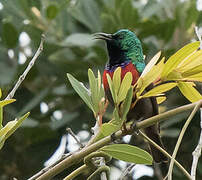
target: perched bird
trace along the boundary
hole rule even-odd
[[[121,67],[121,81],[127,72],[131,72],[133,77],[132,84],[133,85],[135,84],[143,71],[145,67],[144,57],[140,40],[137,37],[134,33],[126,29],[122,29],[113,34],[99,33],[95,33],[96,39],[101,39],[106,41],[108,53],[109,60],[105,67],[103,75],[103,83],[106,96],[112,105],[113,101],[107,79],[106,74],[108,74],[113,78],[113,74],[117,67]],[[139,100],[135,106],[130,110],[127,116],[127,121],[131,120],[136,121],[145,119],[153,116],[158,114],[158,107],[155,96],[154,97],[146,98]],[[163,148],[163,144],[159,135],[159,128],[158,123],[149,127],[145,128],[145,132],[149,138],[150,138]],[[155,162],[162,162],[168,159],[157,149],[153,145],[149,144],[152,156]],[[151,85],[146,88],[145,92],[151,89],[153,85]],[[136,100],[134,96],[133,101]]]

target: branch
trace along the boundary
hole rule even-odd
[[[174,160],[178,151],[180,145],[185,132],[188,126],[193,118],[195,114],[198,110],[202,104],[201,101],[197,103],[192,112],[185,123],[178,138],[174,151],[172,155],[172,157],[169,167],[168,176],[168,180],[172,180],[172,173],[174,162]]]
[[[165,155],[169,158],[172,159],[172,156],[169,154],[162,148],[147,136],[143,133],[140,131],[139,132],[141,136],[142,136],[147,140],[158,149]],[[180,169],[182,170],[185,175],[186,177],[187,175],[187,178],[191,180],[191,176],[190,175],[179,162],[174,159],[174,161],[179,168]]]
[[[41,36],[41,41],[39,47],[36,52],[35,54],[28,65],[23,73],[19,78],[17,82],[11,91],[7,96],[5,99],[6,100],[12,99],[14,96],[16,91],[23,81],[27,75],[28,73],[31,69],[35,63],[36,60],[39,56],[43,49],[43,44],[45,39],[45,35],[43,33]]]
[[[87,155],[91,153],[112,142],[111,136],[107,136],[100,140],[86,147],[85,147],[80,151],[76,152],[69,157],[65,159],[50,169],[39,177],[38,176],[37,180],[46,180],[51,178],[74,164],[75,164],[81,161]],[[145,128],[154,124],[157,122],[163,121],[175,115],[183,112],[188,111],[194,108],[199,102],[202,103],[202,99],[201,101],[194,103],[182,106],[164,113],[154,116],[136,124],[137,129]],[[114,136],[117,140],[126,134],[123,135],[121,130],[120,130],[116,132]],[[130,132],[132,135],[133,131],[130,128],[130,126],[128,126],[128,130],[131,130]]]
[[[72,130],[70,129],[72,128],[66,128],[66,130],[75,140],[80,147],[81,148],[85,147],[84,146],[76,136]]]
[[[201,131],[199,141],[199,142],[196,148],[193,152],[192,154],[193,156],[193,160],[191,170],[191,174],[192,180],[195,180],[196,176],[196,170],[198,162],[199,157],[201,156],[202,142],[202,108],[200,109],[201,115],[200,113],[201,119],[200,123]]]

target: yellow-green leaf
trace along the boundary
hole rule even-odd
[[[198,49],[198,48],[200,44],[197,40],[197,42],[194,42],[189,44],[185,46],[179,50],[173,55],[169,58],[165,64],[162,74],[162,79],[166,79],[167,75],[171,72],[181,63],[191,54]]]
[[[22,124],[25,119],[27,119],[28,115],[29,117],[30,112],[27,112],[25,115],[16,120],[13,120],[17,122],[18,123],[14,123],[16,124],[10,129],[6,135],[6,139],[15,132],[18,127]]]
[[[195,102],[202,99],[202,95],[190,84],[185,82],[179,82],[178,85],[178,87],[183,95],[191,102]]]
[[[146,66],[141,75],[142,77],[151,70],[151,69],[156,63],[159,59],[161,55],[161,51],[159,51],[149,62]]]
[[[115,93],[118,94],[119,88],[120,88],[121,80],[121,67],[120,67],[116,68],[116,69],[113,75],[113,81]]]
[[[109,135],[110,135],[120,129],[120,126],[118,126],[109,122],[110,123],[106,123],[102,124],[102,125],[99,130],[99,131],[94,139],[93,143],[94,142],[96,142],[101,139]]]
[[[8,122],[0,131],[0,137],[4,135],[6,136],[7,133],[16,125],[17,121],[15,120]]]
[[[15,102],[17,100],[13,99],[8,99],[10,100],[4,100],[0,101],[0,106],[2,107],[11,103]]]
[[[88,69],[88,75],[90,87],[91,93],[91,99],[93,104],[93,108],[96,114],[98,113],[99,107],[98,108],[99,101],[98,86],[95,76],[92,70],[90,69]]]
[[[161,104],[162,103],[166,100],[166,96],[161,96],[156,98],[157,100],[157,104]]]
[[[197,50],[199,51],[194,52],[191,56],[187,57],[186,61],[178,67],[179,71],[182,72],[187,71],[202,64],[202,50]]]
[[[77,93],[87,105],[95,114],[94,106],[93,108],[92,102],[90,97],[90,93],[88,89],[83,85],[84,84],[80,82],[71,75],[72,74],[67,73],[67,76],[72,86]]]
[[[137,88],[140,90],[137,92],[137,97],[139,97],[143,91],[144,91],[146,87],[152,83],[159,78],[162,72],[162,71],[164,64],[164,57],[157,65],[153,66],[151,70],[146,74],[145,75],[144,77],[140,77],[138,80],[137,84]]]
[[[178,83],[168,83],[160,85],[156,87],[155,87],[146,93],[142,96],[143,98],[152,96],[156,96],[164,92],[168,91],[178,85],[176,84]]]
[[[191,68],[186,71],[182,73],[182,77],[186,77],[194,75],[202,72],[202,57],[201,59],[201,65],[199,65],[195,67]]]
[[[200,72],[200,73],[189,76],[186,77],[181,80],[183,80],[186,81],[184,80],[189,81],[195,81],[202,82],[202,72]]]
[[[124,121],[126,120],[127,114],[129,112],[132,100],[133,94],[133,89],[131,86],[127,93],[125,100],[123,102],[121,107],[122,121]],[[122,124],[124,122],[120,123]]]
[[[2,96],[2,92],[0,87],[0,99]]]
[[[179,80],[183,78],[180,72],[179,72],[175,70],[171,71],[173,72],[170,72],[166,78],[166,80]]]
[[[122,81],[118,95],[118,102],[120,102],[124,100],[130,87],[131,87],[132,79],[132,74],[131,72],[127,72],[124,77]]]
[[[113,83],[109,74],[107,72],[106,77],[107,75],[107,80],[109,85],[110,91],[111,92],[114,103],[117,104],[117,94],[115,92],[114,88]]]
[[[11,121],[7,123],[5,127],[3,127],[0,131],[0,149],[1,149],[6,139],[16,131],[16,130],[29,115],[30,114],[29,112],[27,113],[22,117],[20,119]]]

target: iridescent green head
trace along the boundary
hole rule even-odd
[[[117,33],[111,34],[99,33],[95,34],[97,39],[102,39],[106,41],[107,45],[108,52],[109,58],[109,65],[113,66],[114,65],[122,63],[126,61],[131,61],[136,67],[139,72],[142,72],[145,66],[141,43],[140,41],[134,33],[126,29],[122,29],[116,32]]]

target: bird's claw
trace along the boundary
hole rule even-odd
[[[132,132],[138,135],[139,133],[139,129],[137,129],[137,122],[139,122],[143,120],[144,118],[143,117],[137,120],[138,121],[133,121],[133,122],[130,127],[131,132]]]
[[[115,142],[116,138],[115,133],[112,133],[111,136],[111,141],[114,142]]]

